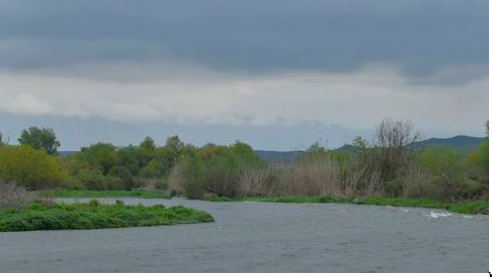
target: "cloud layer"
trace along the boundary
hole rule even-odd
[[[488,1],[436,0],[305,0],[169,0],[165,1],[115,0],[2,0],[0,4],[0,126],[6,114],[19,116],[19,124],[28,124],[25,115],[35,118],[48,118],[44,125],[54,123],[53,117],[89,120],[102,119],[116,124],[185,126],[231,126],[235,128],[293,128],[302,125],[330,126],[336,124],[353,129],[369,130],[385,116],[410,118],[429,134],[483,134],[483,123],[488,117]],[[216,140],[229,131],[224,127],[215,132]],[[275,138],[268,137],[270,145],[275,146]],[[320,133],[312,132],[313,141]]]
[[[373,64],[349,73],[334,73],[305,71],[262,75],[255,75],[219,72],[197,66],[181,65],[182,73],[173,72],[172,78],[161,77],[156,79],[137,82],[128,82],[61,76],[0,73],[0,111],[18,114],[74,116],[82,118],[96,116],[119,122],[146,122],[150,121],[183,124],[271,125],[291,125],[301,121],[317,121],[326,124],[338,124],[355,128],[369,128],[386,116],[411,118],[426,128],[440,130],[452,128],[457,131],[468,130],[470,122],[484,121],[488,114],[487,100],[488,78],[475,79],[451,86],[432,82],[416,84],[411,83],[396,68],[381,64]],[[80,71],[95,72],[102,69],[115,73],[122,67],[124,74],[139,71],[143,74],[156,70],[155,66],[137,65],[121,64],[108,67],[95,66],[92,71],[89,65]],[[441,78],[449,73],[456,74],[456,69],[448,69],[427,78]],[[162,67],[160,72],[166,72],[166,68]]]
[[[414,75],[428,74],[451,66],[474,65],[486,65],[488,57],[488,2],[484,0],[469,1],[455,0],[330,0],[267,0],[169,0],[165,1],[115,0],[74,0],[70,1],[54,0],[33,1],[23,0],[5,0],[0,2],[0,67],[14,69],[25,69],[66,65],[75,63],[101,61],[105,62],[126,61],[140,62],[173,60],[202,64],[218,70],[244,70],[254,73],[276,70],[285,71],[317,70],[337,72],[355,70],[368,63],[385,62],[402,69],[404,73]]]

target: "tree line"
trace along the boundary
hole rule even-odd
[[[339,151],[327,149],[316,143],[306,150],[306,154],[293,161],[269,162],[261,159],[249,145],[239,141],[227,146],[210,144],[199,147],[182,142],[178,136],[171,136],[161,146],[147,136],[140,144],[118,147],[110,143],[96,143],[83,148],[75,154],[64,157],[57,154],[60,143],[52,129],[32,127],[23,131],[18,139],[19,145],[14,145],[0,136],[0,181],[33,190],[60,188],[106,190],[161,189],[172,195],[182,195],[192,198],[205,198],[212,195],[231,197],[301,195],[334,195],[342,197],[367,196],[379,196],[419,198],[435,198],[449,200],[488,198],[488,140],[482,144],[463,161],[452,147],[438,146],[421,149],[416,142],[422,139],[422,135],[409,120],[383,119],[374,131],[374,138],[371,142],[357,136],[352,143],[352,151]],[[486,133],[488,137],[488,121]]]

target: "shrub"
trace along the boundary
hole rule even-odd
[[[121,166],[117,166],[117,167],[112,168],[109,173],[110,176],[117,177],[120,179],[121,183],[118,187],[123,189],[130,190],[134,187],[135,182],[133,177],[130,171],[126,168]]]
[[[459,155],[453,148],[445,146],[435,146],[429,148],[419,156],[419,162],[423,169],[430,173],[434,178],[433,182],[439,186],[441,197],[448,198],[458,197],[457,192],[459,185],[463,182],[464,172],[464,166],[460,159]]]
[[[67,170],[61,166],[58,160],[50,156],[44,150],[36,150],[31,147],[26,145],[20,146],[4,146],[0,151],[0,179],[6,182],[14,184],[25,188],[29,190],[34,190],[61,186],[68,181],[69,178]]]
[[[18,209],[27,207],[29,205],[33,202],[35,198],[33,194],[27,192],[24,188],[11,183],[0,182],[0,209],[10,208],[14,208]]]
[[[103,185],[102,185],[104,177],[101,171],[100,171],[96,169],[85,169],[80,171],[79,171],[77,175],[73,178],[76,180],[85,188],[90,189],[100,190],[103,189]]]
[[[473,179],[483,183],[489,183],[489,142],[487,141],[479,145],[478,149],[469,155],[466,160],[466,166],[469,176]]]

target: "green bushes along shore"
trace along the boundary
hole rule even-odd
[[[368,199],[375,197],[406,199],[430,199],[446,203],[461,203],[487,200],[489,191],[488,178],[488,139],[464,159],[451,147],[442,146],[422,147],[417,143],[423,136],[410,121],[387,118],[375,127],[373,142],[357,136],[347,150],[331,150],[315,143],[302,155],[293,160],[272,162],[261,159],[249,145],[239,141],[228,146],[209,144],[199,147],[184,143],[176,136],[169,137],[162,146],[157,144],[149,136],[136,146],[117,147],[109,143],[97,143],[83,148],[78,152],[62,157],[56,151],[60,145],[51,129],[30,128],[23,132],[19,141],[20,145],[11,145],[0,138],[0,184],[7,184],[30,190],[57,189],[56,196],[94,197],[112,196],[163,197],[179,195],[194,199],[217,197],[240,199],[248,197],[317,197],[328,195],[351,199]],[[0,205],[4,202],[1,198],[9,198],[9,192],[0,196]],[[80,192],[68,192],[63,189],[76,190]],[[115,191],[101,193],[95,191]]]

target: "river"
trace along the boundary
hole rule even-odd
[[[221,203],[175,199],[132,199],[123,199],[126,204],[142,203],[146,205],[163,204],[167,206],[182,205],[207,211],[213,215],[217,222],[201,224],[93,230],[40,231],[11,233],[0,233],[0,272],[484,272],[488,272],[489,241],[488,216],[456,214],[434,209],[384,207],[341,204],[299,204],[232,202]],[[104,202],[114,203],[115,199],[100,199]],[[62,201],[87,201],[70,199]]]

